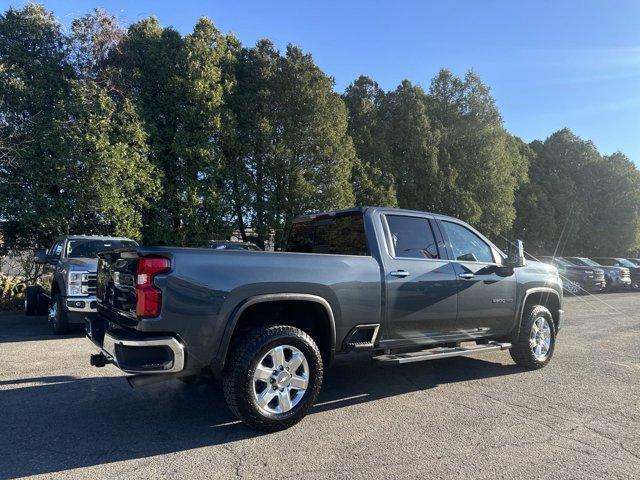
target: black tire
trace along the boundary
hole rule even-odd
[[[552,357],[554,352],[556,337],[555,325],[551,313],[545,306],[539,305],[526,307],[521,323],[521,327],[518,339],[514,343],[510,350],[510,354],[515,363],[523,367],[530,369],[538,369],[543,367],[548,364]],[[548,349],[543,359],[535,354],[531,344],[532,331],[537,320],[542,317],[545,321],[549,328],[550,341]]]
[[[63,309],[62,300],[61,296],[59,294],[55,294],[52,300],[52,306],[55,306],[55,311],[53,316],[49,311],[49,320],[52,325],[53,333],[57,335],[61,335],[67,333],[69,329],[69,325],[68,320],[67,311]]]
[[[615,288],[613,285],[612,278],[610,277],[605,277],[605,287],[603,291],[604,292],[612,292],[616,289]]]
[[[259,430],[267,432],[282,430],[291,427],[302,419],[314,404],[319,394],[323,378],[323,364],[321,354],[314,340],[302,330],[291,326],[279,325],[258,327],[239,339],[232,346],[223,373],[222,379],[224,396],[231,411],[244,423]],[[289,411],[282,413],[271,413],[260,409],[254,397],[254,382],[253,375],[258,363],[272,348],[287,345],[297,348],[305,357],[309,367],[307,388],[298,403]],[[271,388],[268,384],[266,388]]]
[[[41,300],[42,295],[40,287],[36,285],[32,285],[27,287],[25,292],[24,313],[27,316],[33,316],[41,314],[42,310],[41,306],[42,298]]]

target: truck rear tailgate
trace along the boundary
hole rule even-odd
[[[136,316],[136,272],[139,255],[136,249],[124,249],[100,253],[97,272],[97,286],[96,291],[98,312],[111,321],[128,326],[135,326],[138,320]]]

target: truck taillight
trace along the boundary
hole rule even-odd
[[[169,259],[161,257],[142,257],[138,260],[136,280],[136,292],[137,296],[136,309],[136,315],[140,317],[155,317],[159,315],[161,309],[162,299],[161,291],[153,284],[154,276],[170,269],[170,263]]]

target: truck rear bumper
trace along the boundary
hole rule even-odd
[[[86,317],[85,322],[87,338],[98,348],[108,361],[119,368],[124,372],[133,374],[174,373],[184,370],[185,364],[185,352],[184,347],[178,339],[170,336],[153,336],[137,335],[123,329],[108,329],[106,321],[100,317]]]

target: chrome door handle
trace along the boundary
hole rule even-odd
[[[390,274],[391,276],[403,278],[409,276],[410,274],[411,273],[405,270],[398,270],[396,271],[391,271]]]
[[[474,274],[472,273],[462,273],[458,275],[461,278],[466,279],[470,279],[474,278]]]

